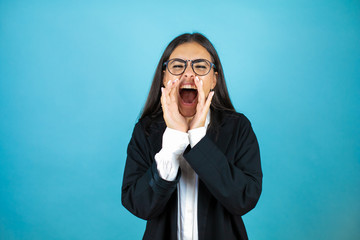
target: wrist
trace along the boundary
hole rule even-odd
[[[187,133],[189,129],[186,127],[168,127],[174,130],[181,131],[179,132]]]
[[[191,130],[203,127],[205,126],[205,121],[202,122],[193,124],[191,124],[189,130]]]

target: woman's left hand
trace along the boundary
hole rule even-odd
[[[189,130],[205,126],[206,116],[207,116],[214,93],[213,91],[210,92],[206,98],[205,92],[203,86],[203,82],[197,77],[196,77],[194,82],[198,90],[198,101],[196,109],[196,113],[194,117],[191,121],[189,125]]]

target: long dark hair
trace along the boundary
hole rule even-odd
[[[212,109],[221,110],[235,111],[230,99],[225,81],[224,75],[221,63],[218,55],[214,47],[210,41],[203,35],[199,33],[194,33],[192,34],[186,33],[177,37],[169,43],[164,52],[158,64],[147,99],[140,118],[141,119],[147,116],[153,118],[159,115],[162,111],[160,102],[161,94],[161,88],[163,85],[163,79],[164,75],[163,71],[164,69],[163,65],[169,58],[171,54],[177,46],[185,43],[194,42],[198,43],[202,46],[208,51],[212,58],[212,60],[215,65],[215,70],[217,73],[217,82],[214,91],[215,91],[214,96],[212,100],[211,107]]]

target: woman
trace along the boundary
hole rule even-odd
[[[180,35],[167,46],[159,62],[141,118],[135,127],[128,148],[122,188],[122,203],[131,213],[148,221],[143,239],[159,240],[180,239],[227,239],[248,239],[241,216],[254,208],[260,196],[262,187],[262,175],[258,143],[249,121],[243,114],[236,113],[229,97],[220,60],[216,51],[208,39],[199,33]]]

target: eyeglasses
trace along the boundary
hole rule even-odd
[[[171,59],[165,62],[163,66],[166,66],[168,71],[173,75],[180,75],[184,73],[187,67],[187,62],[190,62],[191,67],[195,74],[202,76],[207,75],[210,71],[213,66],[215,70],[215,65],[209,61],[205,59],[185,60],[177,58],[173,59]]]

